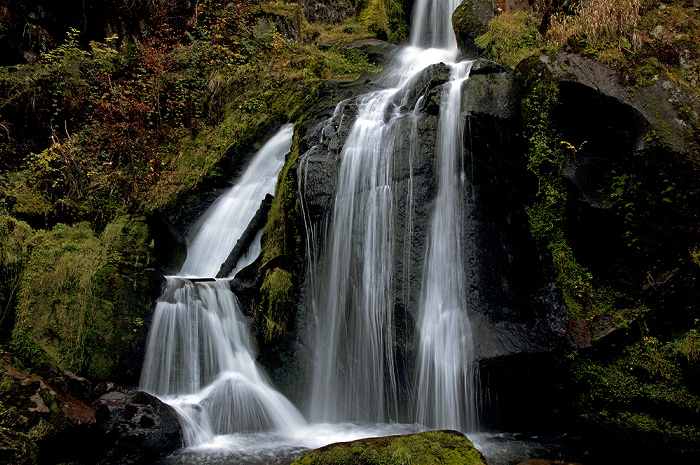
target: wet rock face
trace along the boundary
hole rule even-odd
[[[462,240],[465,257],[469,305],[476,343],[476,358],[487,359],[516,353],[546,350],[557,344],[567,325],[566,309],[561,304],[552,269],[531,238],[523,204],[529,193],[526,183],[527,171],[518,129],[519,121],[517,90],[512,71],[495,63],[480,59],[473,64],[471,77],[464,83],[461,114],[465,121],[463,166],[466,226]],[[396,332],[396,368],[402,394],[408,396],[415,356],[416,320],[421,297],[422,275],[437,186],[437,144],[438,118],[444,84],[449,80],[450,68],[442,63],[426,69],[415,78],[404,95],[396,98],[392,106],[403,115],[396,119],[392,130],[396,136],[392,148],[392,196],[394,200],[394,325]],[[310,147],[300,159],[301,195],[311,224],[325,225],[332,212],[343,145],[354,122],[357,110],[357,98],[343,102],[341,110],[309,132],[305,141]]]
[[[519,135],[519,112],[517,85],[510,69],[480,58],[472,66],[469,79],[463,85],[462,114],[465,118],[464,145],[468,192],[467,229],[463,241],[468,262],[467,279],[469,305],[474,336],[476,357],[485,360],[510,354],[545,350],[557,344],[567,325],[567,313],[558,296],[552,269],[531,238],[528,222],[523,205],[529,195],[528,176]]]

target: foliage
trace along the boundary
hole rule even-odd
[[[4,215],[0,217],[0,274],[4,277],[0,283],[0,341],[4,341],[9,335],[8,329],[12,328],[14,321],[14,315],[13,311],[19,285],[23,270],[31,254],[33,231],[28,225],[9,216]]]
[[[385,0],[369,0],[366,5],[359,18],[360,22],[366,26],[369,31],[377,37],[385,40],[388,39],[389,33],[389,26],[385,3]]]
[[[139,279],[138,272],[150,259],[147,229],[142,221],[128,217],[119,217],[108,225],[98,237],[86,222],[71,226],[59,224],[49,231],[37,231],[34,236],[32,252],[21,279],[19,290],[19,301],[11,346],[17,355],[29,366],[44,359],[54,362],[64,369],[102,379],[108,378],[119,361],[120,346],[128,341],[122,337],[132,329],[120,317],[129,310],[129,303],[123,301],[123,295],[133,293],[134,283],[122,278],[121,270],[133,273],[131,280]],[[147,304],[139,310],[146,311],[151,305]]]
[[[625,45],[629,48],[638,49],[641,43],[638,27],[641,18],[641,14],[650,3],[650,0],[592,0],[587,2],[581,2],[575,7],[573,15],[559,14],[553,19],[551,27],[548,32],[548,37],[558,44],[562,44],[574,37],[583,38],[590,43],[595,43],[607,40],[624,40],[620,45]]]
[[[503,64],[512,67],[516,65],[525,58],[531,55],[543,45],[537,30],[537,19],[532,11],[520,11],[514,13],[508,12],[502,13],[491,20],[485,33],[476,38],[475,42],[483,57]]]
[[[617,440],[630,441],[648,440],[666,447],[697,443],[700,438],[700,429],[697,425],[700,418],[700,397],[689,389],[689,384],[685,379],[693,365],[683,364],[685,341],[688,337],[695,338],[695,334],[689,334],[679,339],[665,343],[655,337],[647,335],[640,340],[627,346],[615,357],[600,357],[593,353],[588,354],[580,353],[571,355],[571,384],[566,388],[569,393],[574,395],[576,412],[582,422],[601,428],[599,435],[613,434]],[[693,364],[697,368],[697,358]]]

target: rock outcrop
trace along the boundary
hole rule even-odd
[[[467,58],[475,58],[477,55],[477,48],[474,42],[475,39],[486,31],[488,23],[494,16],[494,2],[491,0],[464,0],[454,12],[452,16],[452,23],[460,52]]]

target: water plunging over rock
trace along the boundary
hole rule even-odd
[[[461,86],[469,73],[469,63],[444,65],[455,60],[457,52],[449,18],[457,2],[416,3],[413,44],[447,48],[423,50],[409,47],[395,60],[396,64],[383,89],[340,103],[331,118],[320,125],[318,141],[303,157],[300,164],[301,193],[306,216],[309,269],[310,344],[313,350],[310,404],[311,419],[327,421],[418,421],[430,427],[442,426],[466,430],[475,427],[474,396],[461,394],[472,390],[472,339],[465,295],[467,284],[462,267],[463,203],[458,200],[465,180],[462,164]],[[319,167],[331,167],[324,173],[338,178],[334,193],[315,188]],[[437,146],[438,168],[429,156]],[[440,186],[435,199],[435,175]],[[427,222],[433,216],[433,227]]]
[[[229,279],[219,280],[212,279],[255,214],[262,199],[274,189],[276,178],[291,145],[292,125],[286,125],[259,151],[237,184],[209,208],[198,223],[188,249],[188,257],[179,276],[168,277],[166,288],[157,305],[149,337],[149,341],[141,379],[141,388],[162,398],[176,409],[182,422],[186,445],[193,446],[212,441],[215,435],[247,431],[292,431],[306,422],[288,400],[274,389],[256,364],[247,325],[236,296],[230,291]]]

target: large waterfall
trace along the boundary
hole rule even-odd
[[[308,301],[313,317],[311,343],[313,350],[310,414],[313,421],[416,422],[430,428],[450,428],[466,431],[476,428],[472,373],[472,339],[466,304],[466,284],[461,240],[464,204],[461,195],[465,175],[460,170],[462,153],[461,88],[469,74],[470,62],[456,63],[457,51],[450,17],[458,1],[418,1],[415,6],[412,45],[402,51],[385,89],[356,98],[357,115],[341,151],[338,182],[332,209],[327,218],[315,226],[307,219],[310,296]],[[406,108],[414,80],[429,64],[448,63],[453,71],[442,92],[436,153],[438,190],[422,270],[411,270],[422,274],[419,308],[415,316],[418,336],[415,377],[406,381],[407,374],[396,368],[395,279],[397,268],[410,269],[410,237],[400,252],[395,240],[397,199],[392,174],[396,153],[395,144],[402,128],[416,126],[403,121],[417,116]],[[412,233],[412,185],[409,179],[407,225],[401,226],[409,237]],[[331,133],[345,107],[343,101],[327,125]],[[411,392],[402,397],[414,400],[409,407],[400,405],[401,386]],[[306,166],[302,161],[300,179],[306,179]],[[407,156],[431,156],[425,153]]]
[[[230,289],[229,279],[213,279],[235,243],[250,222],[264,196],[274,190],[276,179],[291,145],[293,125],[284,125],[255,156],[239,181],[204,213],[189,242],[188,257],[179,275],[168,277],[165,291],[158,301],[152,323],[140,385],[141,389],[159,396],[174,407],[181,418],[186,446],[195,446],[212,441],[215,435],[251,431],[293,431],[306,423],[293,405],[272,387],[257,365],[246,322],[237,299]]]

